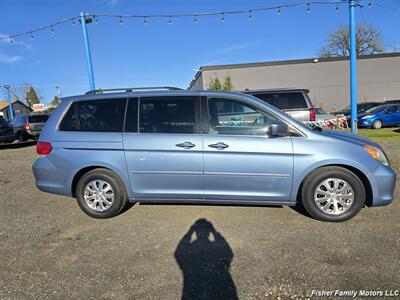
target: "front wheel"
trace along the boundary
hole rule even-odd
[[[360,179],[352,172],[342,167],[322,167],[309,174],[303,183],[302,196],[302,203],[307,212],[316,219],[324,221],[336,222],[340,222],[348,220],[355,216],[365,204],[365,191],[364,186]]]
[[[78,203],[81,209],[88,215],[95,218],[109,218],[118,215],[126,205],[128,201],[126,190],[121,180],[111,170],[98,168],[88,172],[82,176],[78,182],[76,189],[76,195]]]
[[[380,120],[375,120],[372,125],[373,128],[376,129],[381,129],[383,126],[383,122]]]

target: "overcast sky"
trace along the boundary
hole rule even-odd
[[[225,15],[223,24],[220,16],[201,17],[196,25],[193,18],[172,19],[172,24],[168,25],[168,19],[149,20],[145,27],[142,20],[124,20],[121,26],[118,19],[99,17],[99,23],[88,25],[94,68],[96,87],[112,87],[169,85],[186,88],[200,66],[220,64],[307,58],[316,56],[328,34],[339,25],[346,25],[348,21],[348,11],[345,4],[338,13],[335,6],[311,6],[311,12],[307,14],[306,7],[282,10],[281,16],[276,11],[253,13],[251,22],[247,15]],[[55,86],[61,86],[63,96],[78,94],[88,91],[88,84],[81,26],[68,23],[54,28],[54,34],[49,30],[35,34],[32,41],[29,36],[15,39],[14,43],[0,42],[0,83],[18,86],[28,83],[38,88],[46,103],[55,95]],[[224,0],[174,0],[166,1],[144,0],[93,0],[89,1],[67,0],[38,0],[34,1],[12,0],[2,0],[0,4],[0,36],[28,31],[36,27],[47,25],[67,17],[77,16],[82,11],[93,13],[137,14],[142,15],[237,10],[306,2],[301,0],[288,1],[280,0],[251,0],[246,1]],[[370,2],[397,8],[393,10],[376,7],[368,8],[368,1],[361,1],[366,7],[357,10],[357,22],[365,22],[377,27],[382,31],[387,49],[400,48],[400,0],[376,0]],[[2,90],[0,96],[5,96]]]

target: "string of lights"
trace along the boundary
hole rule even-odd
[[[167,14],[139,15],[125,14],[88,13],[85,17],[87,23],[91,23],[98,24],[100,18],[116,18],[121,26],[125,19],[142,19],[145,26],[149,24],[149,19],[167,19],[170,26],[173,22],[173,19],[178,18],[192,18],[195,24],[199,23],[199,19],[203,17],[215,16],[219,16],[222,23],[225,23],[225,17],[231,15],[247,15],[249,21],[253,20],[254,14],[262,12],[276,11],[279,16],[287,9],[305,7],[307,13],[311,13],[313,6],[324,5],[328,5],[335,6],[335,10],[339,13],[341,5],[347,5],[347,1],[341,0],[328,0],[324,1],[311,1],[266,7],[258,8],[253,8],[242,10],[220,11],[207,12],[189,13]],[[33,40],[36,33],[48,30],[52,33],[54,33],[57,26],[67,23],[74,25],[80,22],[81,18],[80,16],[75,16],[63,19],[51,24],[32,29],[21,33],[0,36],[0,41],[9,41],[10,44],[13,44],[15,39],[21,37],[28,37]],[[390,7],[373,2],[368,1],[368,7],[370,8],[374,6],[389,9],[400,9],[396,7]],[[359,7],[363,7],[361,4]]]

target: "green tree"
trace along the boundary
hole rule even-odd
[[[54,96],[54,97],[51,103],[52,106],[58,106],[61,102],[60,98],[58,96]]]
[[[33,103],[34,104],[40,103],[40,99],[36,91],[33,87],[34,86],[30,86],[26,91],[26,101],[29,106],[32,107]]]
[[[223,85],[222,90],[225,91],[232,91],[234,87],[233,85],[231,76],[229,74],[225,76]]]
[[[356,32],[356,51],[357,55],[365,55],[377,53],[380,53],[384,51],[384,45],[382,35],[380,31],[376,28],[372,26],[364,24],[358,24]],[[349,56],[350,50],[350,35],[348,26],[340,26],[333,32],[329,34],[327,44],[320,50],[319,57],[332,57]]]
[[[233,85],[231,76],[228,74],[224,77],[224,81],[222,84],[221,82],[217,76],[216,73],[214,78],[212,77],[210,78],[210,82],[207,86],[208,91],[209,90],[222,91],[232,91],[234,87]]]
[[[215,78],[211,77],[210,82],[207,87],[208,90],[216,90],[214,91],[222,90],[222,85],[218,77],[215,74]]]

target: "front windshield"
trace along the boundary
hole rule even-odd
[[[386,106],[379,106],[372,108],[364,112],[367,114],[373,114],[381,111],[386,108],[384,107]]]

